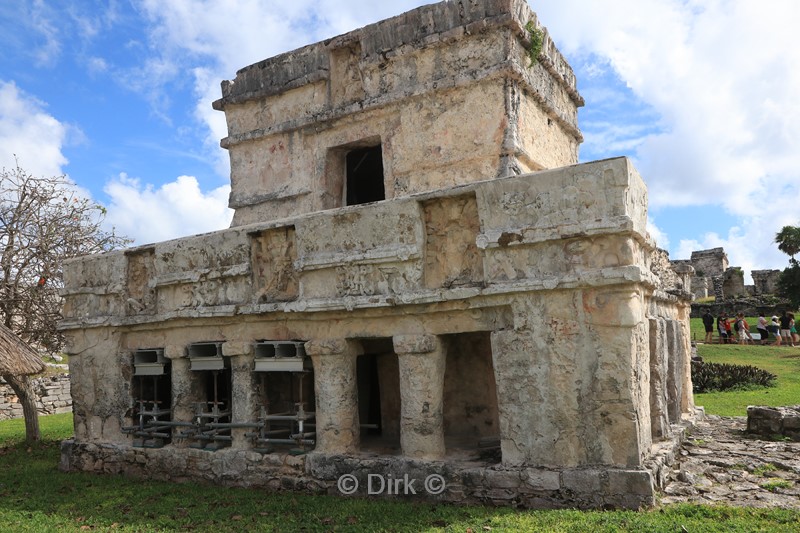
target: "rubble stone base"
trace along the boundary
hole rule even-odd
[[[65,374],[31,379],[31,385],[37,399],[36,403],[39,414],[46,415],[66,413],[72,411],[72,401],[70,389],[70,376]],[[14,419],[24,417],[23,408],[12,388],[0,378],[0,420]]]
[[[129,445],[84,443],[67,440],[62,443],[60,470],[112,474],[174,482],[210,482],[225,486],[256,487],[274,491],[289,491],[362,497],[392,498],[458,504],[490,504],[524,508],[635,509],[652,506],[659,483],[659,466],[663,468],[674,458],[671,444],[664,444],[665,453],[659,455],[650,468],[640,469],[599,466],[582,468],[541,468],[490,464],[478,461],[424,461],[401,457],[326,454],[313,451],[305,455],[267,454],[231,449],[208,451],[183,448],[136,448]]]
[[[795,406],[781,407],[749,406],[747,409],[747,432],[753,433],[770,438],[774,438],[779,436],[788,438],[796,441],[800,441],[800,404]]]

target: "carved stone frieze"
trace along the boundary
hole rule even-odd
[[[153,279],[155,272],[154,260],[155,256],[154,249],[150,248],[127,254],[127,276],[125,308],[128,315],[155,314],[155,304],[156,299]]]
[[[381,264],[377,265],[363,264],[351,266],[344,266],[336,267],[336,288],[339,296],[363,296],[401,294],[418,287],[422,274],[422,270],[418,262],[406,264]]]
[[[291,301],[297,298],[299,286],[297,273],[294,266],[297,256],[295,242],[295,228],[291,226],[267,230],[251,236],[251,254],[254,285],[254,296],[255,302]]]

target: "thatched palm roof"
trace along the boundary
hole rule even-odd
[[[21,375],[35,374],[44,370],[44,365],[38,354],[11,331],[0,323],[0,374]]]

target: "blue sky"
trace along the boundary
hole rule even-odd
[[[227,227],[232,213],[226,208],[229,178],[228,154],[218,146],[226,133],[223,113],[211,110],[211,102],[220,97],[219,81],[235,77],[236,70],[261,59],[360,27],[429,2],[409,0],[296,0],[289,2],[266,0],[5,0],[0,3],[0,166],[11,167],[16,155],[22,168],[40,175],[66,174],[88,194],[109,208],[108,222],[140,244]],[[578,118],[585,137],[580,154],[581,161],[624,155],[631,157],[649,187],[651,232],[673,258],[686,258],[695,249],[725,246],[732,264],[746,268],[783,268],[788,260],[770,241],[783,224],[800,224],[800,47],[796,46],[795,25],[800,19],[800,2],[775,0],[542,0],[529,2],[575,70],[586,104]]]

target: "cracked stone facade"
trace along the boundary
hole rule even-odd
[[[456,503],[482,502],[529,507],[637,507],[651,505],[694,408],[690,378],[689,312],[691,268],[673,268],[646,231],[647,191],[643,181],[626,157],[577,165],[577,107],[583,104],[572,71],[546,34],[541,61],[529,67],[525,24],[538,19],[523,0],[459,1],[437,3],[244,68],[222,86],[222,98],[214,104],[227,118],[234,220],[230,229],[69,261],[65,266],[63,332],[68,336],[76,437],[63,445],[61,469],[119,473],[178,481],[197,479],[215,483],[339,494],[337,479],[348,473],[363,483],[369,473],[413,477],[443,476],[445,490],[418,496]],[[265,437],[271,418],[288,411],[294,425],[286,438]],[[303,453],[287,448],[281,440],[295,441]]]

